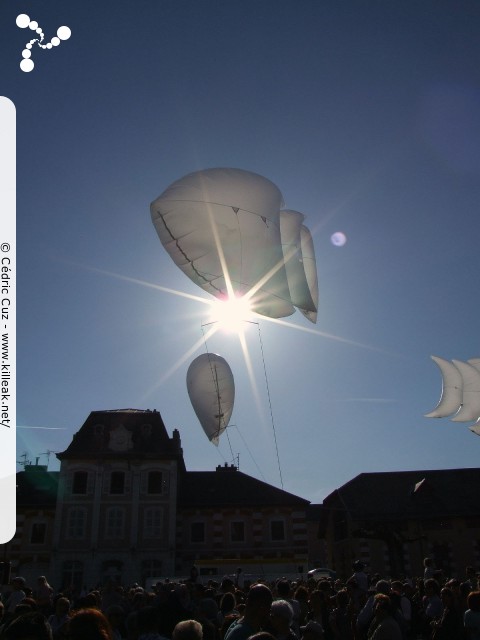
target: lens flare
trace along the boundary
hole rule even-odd
[[[339,247],[344,246],[347,240],[346,236],[343,232],[339,231],[334,233],[331,237],[331,241],[333,245]]]
[[[253,314],[251,309],[249,300],[245,297],[232,297],[225,300],[218,300],[212,303],[211,316],[211,321],[217,323],[221,329],[229,333],[235,333],[239,334],[244,332],[245,328],[245,322],[251,321]]]

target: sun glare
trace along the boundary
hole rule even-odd
[[[250,306],[249,300],[245,297],[239,298],[234,297],[227,300],[217,300],[212,304],[211,317],[211,321],[217,323],[222,330],[231,333],[243,333],[245,329],[245,322],[251,321],[253,316]]]

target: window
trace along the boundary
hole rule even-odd
[[[85,536],[86,518],[86,513],[85,509],[73,508],[69,510],[67,524],[67,537],[71,539],[80,539]]]
[[[243,521],[235,521],[231,523],[230,527],[231,537],[231,542],[245,542],[245,527]]]
[[[97,437],[102,437],[104,434],[104,426],[101,424],[97,424],[93,426],[94,431],[94,435]]]
[[[83,495],[87,494],[88,472],[84,471],[76,471],[73,476],[72,493],[75,494],[83,494]]]
[[[150,437],[152,432],[152,425],[150,424],[143,424],[141,427],[142,435],[145,437]]]
[[[274,520],[270,522],[271,536],[271,541],[285,541],[285,524],[283,520]]]
[[[191,543],[201,543],[205,542],[205,524],[202,522],[195,522],[191,524]]]
[[[71,587],[72,585],[76,587],[79,592],[83,585],[83,564],[79,561],[75,560],[73,561],[67,561],[63,563],[62,572],[62,584],[66,587]]]
[[[124,494],[125,490],[125,473],[122,471],[115,471],[111,472],[110,479],[110,494]]]
[[[116,507],[112,507],[107,510],[106,529],[106,537],[112,539],[119,539],[123,537],[124,533],[124,510]]]
[[[155,559],[147,559],[141,562],[141,575],[142,583],[145,583],[148,578],[153,578],[158,577],[163,575],[162,566],[162,561]]]
[[[145,510],[144,521],[144,538],[157,538],[161,537],[162,533],[162,508],[149,508]]]
[[[163,473],[160,471],[152,471],[148,473],[148,477],[147,494],[163,494]]]
[[[31,529],[30,544],[42,544],[45,542],[46,530],[46,523],[33,523]]]

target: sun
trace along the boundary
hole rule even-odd
[[[225,300],[217,300],[212,303],[211,314],[211,322],[218,323],[219,328],[229,333],[235,333],[239,334],[245,332],[245,323],[252,321],[253,313],[251,309],[250,302],[247,297],[233,297]]]

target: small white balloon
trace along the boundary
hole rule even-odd
[[[51,49],[52,48],[52,44],[51,43],[47,43],[46,47],[47,49]]]
[[[35,30],[39,27],[38,22],[34,21],[31,21],[28,26],[31,30]]]
[[[22,52],[22,57],[25,59],[27,59],[31,57],[31,51],[28,49],[24,49]]]
[[[20,64],[20,66],[21,70],[25,72],[29,72],[33,70],[34,66],[33,60],[29,59],[23,59]]]
[[[40,34],[42,33],[42,30],[39,26],[36,30],[37,33]]]
[[[30,49],[32,48],[32,44],[31,43],[27,43],[29,44],[26,44],[26,49]]]
[[[333,245],[339,247],[344,246],[347,240],[346,235],[342,232],[335,232],[331,237],[331,241]]]
[[[51,39],[51,44],[54,46],[58,46],[60,43],[60,39],[56,36]]]
[[[57,31],[57,35],[60,40],[65,40],[69,39],[71,35],[71,31],[69,27],[65,26],[60,26]]]
[[[19,28],[26,28],[28,27],[30,23],[30,19],[28,15],[26,14],[19,14],[16,19],[16,23]]]

